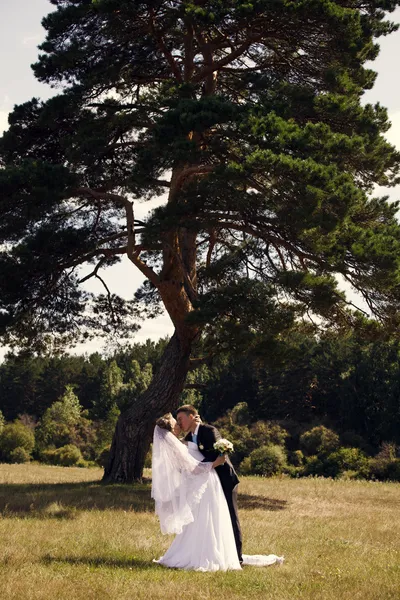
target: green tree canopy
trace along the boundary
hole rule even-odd
[[[345,306],[333,275],[339,273],[361,291],[374,313],[384,316],[397,310],[399,238],[395,204],[367,196],[375,184],[390,185],[397,181],[398,155],[382,136],[389,126],[383,107],[359,104],[364,90],[372,86],[376,75],[363,65],[379,52],[374,39],[395,29],[383,16],[398,5],[394,0],[366,1],[361,7],[349,1],[307,0],[296,2],[189,1],[51,0],[57,9],[42,21],[48,33],[33,71],[39,80],[64,89],[46,103],[35,98],[15,108],[10,117],[10,128],[1,141],[1,271],[7,282],[0,305],[3,328],[25,323],[25,333],[52,330],[60,333],[106,329],[110,320],[121,329],[133,307],[107,290],[96,299],[81,288],[77,265],[95,263],[92,275],[97,277],[101,268],[112,265],[125,253],[149,280],[138,296],[145,301],[162,300],[177,328],[196,306],[196,322],[228,335],[242,328],[246,334],[254,325],[271,331],[271,320],[281,326],[294,311],[310,310],[335,319]],[[132,199],[150,198],[168,190],[168,202],[144,222],[135,221]],[[293,301],[281,315],[275,298],[283,293]],[[253,310],[243,318],[245,305]]]
[[[377,39],[396,28],[385,16],[399,5],[398,0],[276,0],[135,0],[50,0],[57,9],[43,20],[47,35],[34,68],[35,77],[61,90],[46,103],[34,98],[16,107],[9,118],[10,128],[0,141],[0,206],[3,217],[0,227],[0,272],[5,283],[0,300],[0,323],[10,342],[43,337],[48,332],[74,336],[117,329],[120,336],[133,332],[140,305],[152,315],[161,302],[176,329],[156,377],[145,393],[147,410],[135,404],[127,418],[138,424],[150,406],[156,414],[170,409],[177,401],[187,373],[193,344],[204,331],[208,336],[210,350],[257,345],[260,340],[273,340],[299,317],[317,313],[328,325],[354,320],[336,280],[339,275],[362,294],[371,312],[392,324],[398,322],[400,230],[396,217],[398,204],[373,195],[374,185],[392,186],[398,181],[399,155],[383,137],[390,125],[384,107],[360,104],[363,93],[372,87],[376,74],[365,65],[378,54]],[[100,273],[124,256],[147,278],[135,300],[122,300],[109,289]],[[166,204],[141,221],[135,217],[134,202],[158,196],[166,191]],[[81,285],[91,276],[104,283],[104,295],[89,295]],[[141,433],[148,439],[149,423]]]

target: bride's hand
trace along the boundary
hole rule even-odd
[[[218,456],[216,460],[211,464],[213,464],[213,468],[215,468],[224,464],[226,463],[227,457],[224,453],[223,455]]]

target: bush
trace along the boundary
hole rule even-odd
[[[302,466],[305,462],[305,458],[303,452],[300,450],[296,450],[289,453],[289,460],[290,464],[296,467]]]
[[[228,417],[224,417],[218,420],[215,424],[219,429],[222,436],[232,441],[234,448],[234,452],[231,457],[233,464],[237,465],[241,464],[244,458],[249,456],[251,452],[263,446],[276,445],[284,446],[286,438],[288,437],[288,432],[277,423],[270,421],[258,421],[250,425],[237,425],[230,417],[231,413],[236,414],[236,408],[239,415],[244,416],[246,404],[242,403],[237,405],[230,412]]]
[[[79,400],[75,394],[71,385],[67,385],[64,395],[50,406],[44,413],[36,429],[36,444],[39,452],[50,446],[55,446],[60,448],[66,445],[72,445],[73,438],[76,434],[76,429],[82,418],[82,411]]]
[[[304,433],[300,437],[300,444],[305,453],[310,456],[323,454],[327,455],[334,451],[339,445],[339,436],[333,431],[323,426],[317,426]]]
[[[282,473],[283,473],[293,478],[297,478],[303,476],[304,468],[305,467],[301,466],[288,465],[282,469]]]
[[[107,466],[110,453],[110,446],[107,446],[101,450],[96,457],[96,463],[103,468]]]
[[[41,453],[42,460],[50,464],[68,467],[69,466],[86,466],[85,461],[84,461],[80,450],[75,445],[69,444],[60,448],[54,449],[50,449],[46,450]]]
[[[396,458],[388,463],[386,471],[387,477],[388,480],[400,482],[400,459]]]
[[[31,429],[18,422],[5,425],[0,437],[0,452],[1,458],[7,462],[11,462],[11,453],[18,448],[23,448],[28,455],[32,453],[35,443],[34,434]]]
[[[392,479],[392,476],[396,477],[397,463],[397,446],[392,443],[383,443],[379,452],[375,457],[370,460],[369,464],[370,472],[373,478],[380,480]]]
[[[18,447],[13,450],[10,453],[9,459],[11,463],[18,464],[26,463],[30,461],[31,457],[30,455],[25,448],[21,447]]]
[[[346,471],[351,471],[356,472],[361,476],[367,478],[369,473],[369,461],[367,456],[358,448],[348,448],[342,447],[329,455],[323,462],[324,472],[327,476],[336,477]]]
[[[250,473],[253,474],[265,476],[271,476],[282,472],[282,470],[286,465],[286,454],[283,448],[278,445],[265,445],[252,451],[248,458],[248,460],[244,466],[245,470],[248,469],[248,461],[250,464]]]
[[[232,408],[230,412],[230,416],[231,422],[237,425],[248,425],[250,422],[250,417],[248,405],[246,402],[240,402]]]
[[[321,476],[325,475],[324,470],[324,464],[322,460],[317,456],[310,456],[305,458],[305,465],[302,474],[304,476]]]
[[[241,463],[240,462],[240,467],[239,469],[241,474],[246,475],[250,475],[252,474],[252,470],[250,457],[245,457]]]

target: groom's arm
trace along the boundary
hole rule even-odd
[[[219,431],[215,428],[210,426],[205,429],[203,437],[204,437],[204,449],[200,450],[204,457],[204,460],[201,462],[214,462],[220,453],[213,448],[214,443],[221,438]]]

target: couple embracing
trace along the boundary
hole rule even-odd
[[[275,555],[242,555],[242,538],[237,507],[237,488],[239,480],[229,458],[215,450],[214,444],[221,436],[216,428],[201,423],[196,409],[189,404],[178,408],[176,421],[170,413],[158,420],[154,431],[152,457],[152,496],[155,501],[155,509],[160,521],[161,531],[165,534],[177,535],[165,554],[155,562],[167,567],[201,571],[240,570],[243,564],[262,566],[282,563],[283,558]],[[183,443],[177,438],[183,430],[186,435]]]

